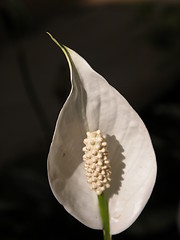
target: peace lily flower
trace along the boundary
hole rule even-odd
[[[120,93],[115,90],[103,77],[93,70],[85,60],[75,52],[69,48],[60,44],[48,33],[54,42],[61,48],[65,55],[69,64],[72,89],[59,115],[49,153],[48,160],[48,177],[52,191],[56,198],[71,215],[87,226],[94,229],[103,229],[108,232],[109,226],[111,231],[107,235],[117,234],[125,230],[136,220],[150,197],[155,182],[156,174],[156,163],[155,156],[151,141],[147,130],[144,124],[138,115]]]

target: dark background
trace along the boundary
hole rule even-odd
[[[48,184],[46,167],[47,163],[47,156],[57,116],[70,90],[69,79],[69,72],[66,60],[62,53],[44,32],[50,31],[60,42],[72,48],[87,60],[93,68],[107,79],[132,105],[144,121],[150,133],[156,154],[158,169],[157,181],[152,195],[144,210],[136,222],[128,229],[120,234],[113,236],[113,240],[120,239],[128,240],[135,239],[179,239],[178,230],[180,226],[179,185],[180,155],[180,22],[180,5],[178,1],[130,1],[126,2],[120,1],[59,1],[11,0],[7,1],[0,0],[0,137],[0,239],[5,240],[51,239],[55,240],[76,238],[83,239],[102,239],[102,232],[87,228],[69,215],[55,199]]]

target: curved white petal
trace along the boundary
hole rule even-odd
[[[99,214],[97,197],[95,193],[90,190],[85,177],[82,160],[82,154],[83,140],[87,131],[93,131],[101,128],[103,133],[107,134],[108,149],[111,162],[112,176],[111,187],[106,191],[106,195],[109,201],[110,223],[111,234],[119,233],[129,227],[136,219],[141,212],[150,196],[155,182],[156,174],[156,163],[155,156],[151,141],[148,132],[141,119],[128,103],[113,87],[108,84],[106,80],[92,69],[85,60],[72,50],[66,47],[61,46],[69,62],[71,73],[72,90],[58,117],[55,131],[48,158],[48,169],[49,181],[53,192],[57,199],[65,208],[69,212],[80,221],[91,228],[100,229],[102,228],[101,220]]]

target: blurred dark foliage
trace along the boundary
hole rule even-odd
[[[3,166],[0,170],[0,184],[1,188],[0,199],[0,239],[5,240],[51,239],[55,240],[64,239],[72,239],[72,235],[82,239],[102,239],[102,232],[93,230],[86,227],[80,223],[65,211],[63,207],[57,202],[51,192],[47,178],[46,163],[50,141],[51,140],[47,140],[47,148],[38,147],[38,149],[21,156],[14,156],[14,159]],[[180,86],[180,75],[176,75],[177,83],[171,88],[145,108],[139,112],[147,127],[150,133],[157,157],[158,170],[157,181],[151,198],[138,220],[127,230],[119,235],[113,236],[113,240],[120,239],[172,239],[174,240],[179,239],[177,225],[180,173],[179,175],[180,163],[180,96],[179,92]],[[135,24],[147,23],[152,26],[145,36],[150,43],[161,51],[164,58],[164,63],[163,67],[166,66],[166,59],[171,57],[175,68],[178,68],[180,63],[180,46],[179,42],[180,38],[180,6],[165,7],[163,12],[158,10],[154,13],[154,4],[148,4],[146,5],[133,5],[137,10],[134,18]],[[19,39],[30,30],[38,30],[38,26],[34,27],[28,17],[27,10],[21,6],[16,5],[17,11],[11,5],[7,5],[0,9],[1,26],[6,29],[7,34],[13,41]],[[153,22],[153,14],[157,14],[160,18],[155,17],[156,23]],[[50,134],[52,137],[53,129]]]

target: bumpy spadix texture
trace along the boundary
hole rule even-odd
[[[71,92],[60,113],[57,122],[48,158],[48,175],[51,188],[56,198],[70,214],[89,227],[96,229],[102,229],[102,223],[99,213],[97,196],[96,192],[89,189],[89,184],[85,175],[82,147],[84,147],[83,141],[86,137],[86,132],[92,132],[99,129],[107,136],[106,141],[108,145],[108,152],[111,163],[111,178],[110,187],[103,192],[108,200],[109,205],[110,227],[111,234],[116,234],[126,229],[134,222],[141,212],[149,198],[155,182],[156,174],[156,163],[155,156],[150,138],[147,130],[143,122],[122,95],[111,86],[107,82],[103,77],[94,71],[84,59],[72,50],[64,46],[59,45],[65,54],[70,68],[70,74],[72,86]]]
[[[90,189],[95,191],[97,195],[100,195],[105,189],[110,187],[110,180],[111,182],[110,173],[111,175],[110,166],[110,162],[108,158],[107,146],[107,142],[103,140],[105,140],[105,136],[102,136],[101,132],[102,131],[99,130],[91,132],[87,132],[87,138],[83,141],[86,146],[82,149],[85,153],[83,156],[84,164],[84,168],[86,173],[87,181],[90,185]]]

